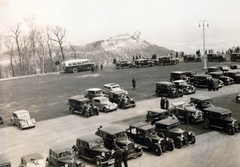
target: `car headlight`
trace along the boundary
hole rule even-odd
[[[184,136],[185,135],[181,134],[181,138],[184,138]]]
[[[65,163],[64,167],[68,167],[70,165],[66,164]]]
[[[111,154],[113,155],[114,154],[114,150],[111,150]]]
[[[188,135],[191,135],[191,132],[188,132]]]
[[[103,152],[102,151],[101,156],[105,157],[105,152]]]

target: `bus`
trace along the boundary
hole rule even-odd
[[[70,72],[77,73],[79,71],[84,71],[91,70],[94,65],[94,63],[91,63],[90,59],[74,59],[70,60],[67,60],[62,62],[63,70],[66,72]]]

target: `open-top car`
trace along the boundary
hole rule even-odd
[[[13,117],[11,117],[11,119],[12,125],[16,125],[17,126],[21,129],[23,129],[35,127],[36,123],[36,122],[35,118],[31,118],[29,112],[26,110],[17,110],[19,111],[14,111],[13,113]]]
[[[203,110],[205,108],[211,107],[213,106],[212,101],[212,99],[207,97],[190,97],[190,103],[194,103],[196,107],[197,108],[201,110]]]
[[[89,88],[91,89],[87,89],[85,92],[85,97],[91,99],[95,97],[101,97],[105,96],[105,92],[100,88]]]
[[[77,144],[73,146],[73,149],[75,153],[77,156],[88,160],[93,162],[99,167],[103,166],[105,164],[109,164],[107,165],[114,163],[115,159],[114,158],[114,154],[115,152],[116,151],[105,148],[103,139],[100,137],[94,134],[91,134],[87,135],[77,138],[76,143]]]
[[[147,111],[146,118],[146,122],[153,124],[152,125],[156,123],[154,122],[156,122],[163,119],[167,118],[171,115],[170,114],[168,110],[161,110],[157,111]]]
[[[113,111],[117,110],[118,106],[116,103],[113,103],[109,101],[109,98],[105,97],[96,97],[92,99],[92,103],[99,108],[100,111],[106,112]]]
[[[156,84],[156,88],[155,92],[157,95],[158,96],[166,96],[172,98],[181,97],[183,96],[183,92],[182,89],[176,88],[174,84],[170,82],[164,81],[160,82],[157,82]]]
[[[162,134],[174,140],[174,144],[176,148],[182,148],[183,145],[194,144],[196,141],[195,137],[195,133],[191,131],[186,131],[179,128],[180,125],[179,120],[173,117],[171,118],[167,118],[156,122],[155,124],[156,130],[161,137]]]
[[[186,80],[176,80],[172,82],[174,83],[174,85],[176,86],[174,87],[181,89],[185,95],[188,94],[195,93],[196,91],[196,89],[193,85],[189,84],[188,84]]]
[[[115,83],[107,83],[109,84],[104,84],[104,90],[107,95],[109,95],[109,92],[112,91],[122,91],[126,94],[128,94],[128,92],[121,87],[120,86],[119,84]]]
[[[121,108],[125,109],[131,107],[135,107],[136,105],[136,104],[135,100],[131,98],[127,95],[126,94],[124,91],[110,91],[109,94],[109,100],[112,102],[117,103],[119,108]]]
[[[82,115],[83,115],[88,118],[89,116],[98,115],[99,115],[99,108],[92,103],[88,98],[82,98],[81,96],[77,95],[78,96],[74,96],[70,97],[68,101],[69,101],[69,105],[70,105],[69,109],[72,113],[76,113]]]
[[[161,155],[163,151],[171,151],[175,148],[173,140],[167,137],[168,138],[160,137],[158,136],[154,126],[149,124],[145,122],[139,122],[129,126],[129,129],[127,129],[127,133],[130,138],[134,140],[134,142],[139,144],[144,148],[150,149],[155,155],[159,156]]]
[[[45,167],[46,165],[44,157],[39,153],[31,153],[33,154],[29,154],[21,157],[21,165],[20,163],[19,167]]]
[[[173,113],[179,118],[184,118],[188,115],[185,114],[188,114],[189,120],[189,121],[191,124],[195,124],[197,122],[203,121],[203,116],[202,111],[196,108],[194,103],[186,103],[182,101],[178,102],[172,103],[173,107]]]
[[[116,68],[119,69],[126,68],[130,68],[134,67],[133,63],[125,60],[121,60],[116,63]]]
[[[203,123],[205,127],[205,128],[209,128],[211,126],[226,130],[226,132],[230,135],[234,135],[235,133],[235,132],[239,131],[239,121],[231,117],[231,113],[233,113],[229,110],[224,108],[212,106],[213,107],[204,108],[203,111],[204,115],[204,119]]]
[[[5,154],[0,154],[0,167],[11,167],[11,163],[9,157]]]
[[[49,166],[60,167],[85,167],[85,164],[81,161],[76,159],[72,152],[72,148],[67,146],[68,145],[58,145],[60,146],[55,146],[49,149],[49,155],[47,159],[45,160],[47,161]]]
[[[143,153],[142,147],[134,143],[134,141],[127,136],[126,131],[121,125],[117,124],[111,124],[111,125],[103,127],[101,126],[98,128],[95,134],[103,138],[104,143],[106,148],[111,149],[109,150],[116,149],[116,147],[120,147],[122,149],[128,148],[128,158],[133,158],[140,157]]]

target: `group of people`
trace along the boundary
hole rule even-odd
[[[169,100],[167,98],[161,97],[160,104],[161,109],[165,109],[168,110],[169,106]]]
[[[208,82],[208,91],[215,90],[213,91],[218,91],[219,85],[219,79],[215,78],[211,79],[209,79]]]
[[[118,146],[115,153],[115,160],[114,167],[122,167],[122,163],[123,163],[125,167],[128,167],[127,161],[128,157],[128,148],[122,149],[121,150]]]
[[[91,69],[92,73],[97,71],[99,67],[98,65],[95,65],[91,67]],[[103,64],[101,64],[100,67],[101,70],[103,70]]]

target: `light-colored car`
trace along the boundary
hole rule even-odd
[[[8,156],[5,154],[0,154],[0,167],[11,167],[11,163]]]
[[[173,82],[175,86],[176,87],[182,89],[184,94],[186,94],[195,93],[196,92],[196,88],[192,85],[187,83],[187,81],[185,80],[177,80],[173,81]]]
[[[108,95],[110,91],[122,91],[126,93],[124,94],[128,94],[127,90],[126,92],[122,87],[121,88],[119,84],[115,83],[107,83],[109,84],[104,84],[104,90],[107,95]]]
[[[17,111],[14,111],[13,113],[13,117],[11,117],[11,119],[12,125],[16,125],[21,129],[29,128],[34,127],[35,127],[36,123],[36,122],[35,118],[31,118],[29,112],[26,110],[21,110]]]
[[[118,105],[115,103],[110,102],[108,98],[106,97],[96,97],[92,99],[92,103],[99,108],[100,111],[107,112],[115,110],[117,110],[118,106],[117,108]]]
[[[85,97],[91,99],[95,97],[98,97],[105,96],[105,92],[100,88],[89,88],[91,89],[87,89],[85,92]]]
[[[21,157],[21,164],[18,166],[21,167],[45,167],[46,163],[45,164],[45,160],[41,154],[37,153],[31,153],[33,154],[29,154]]]
[[[186,114],[190,115],[189,116],[189,121],[191,124],[195,124],[196,122],[203,121],[203,115],[201,110],[196,108],[195,104],[193,103],[188,103],[182,101],[178,102],[172,103],[173,107],[173,113],[179,118],[185,118]]]

